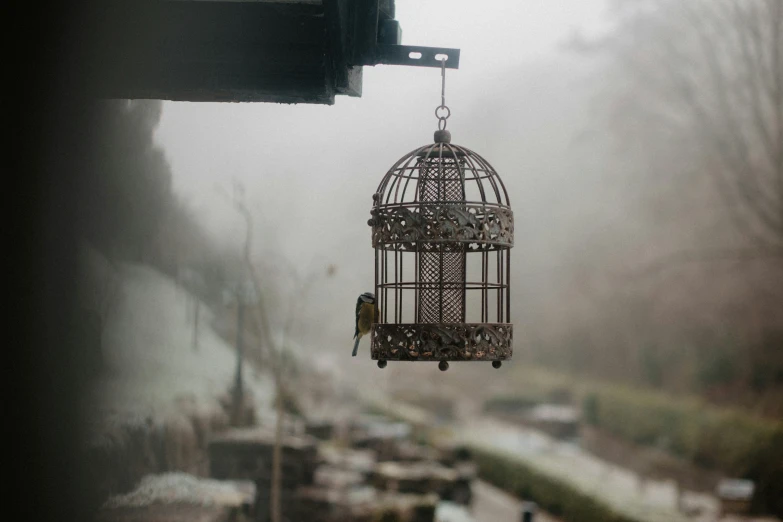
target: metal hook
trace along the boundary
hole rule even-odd
[[[446,126],[446,120],[451,116],[450,110],[445,103],[446,65],[447,56],[443,55],[440,60],[441,64],[442,87],[441,94],[441,105],[435,109],[435,114],[439,121],[438,126],[439,130],[445,130]],[[445,115],[441,115],[443,110],[446,110]],[[441,114],[438,114],[440,110]]]

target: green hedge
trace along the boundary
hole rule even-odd
[[[729,476],[748,478],[757,482],[753,505],[757,511],[769,512],[783,518],[783,423],[753,416],[738,410],[710,405],[693,396],[675,396],[655,391],[579,379],[560,373],[537,367],[519,367],[514,374],[520,385],[515,396],[497,396],[495,405],[525,404],[530,398],[545,396],[549,402],[553,393],[570,392],[573,398],[582,403],[583,418],[586,422],[637,444],[660,447],[700,466],[717,470]]]
[[[753,479],[757,484],[756,507],[764,511],[770,511],[779,516],[783,513],[783,467],[783,423],[753,417],[738,411],[710,406],[691,398],[678,399],[663,394],[615,386],[599,386],[584,392],[583,407],[584,417],[587,422],[638,444],[659,446],[700,466],[719,470],[727,475]]]
[[[719,469],[732,474],[743,474],[751,461],[756,460],[759,449],[768,447],[775,438],[783,433],[783,424],[753,417],[735,411],[706,406],[698,401],[686,399],[678,400],[659,394],[626,389],[606,388],[589,391],[585,396],[583,407],[586,421],[631,441],[645,445],[659,445],[702,466]]]
[[[545,396],[514,396],[503,396],[493,397],[484,402],[483,408],[486,412],[509,413],[516,413],[532,407],[546,400]]]
[[[569,522],[638,522],[635,520],[619,514],[598,500],[561,481],[533,469],[518,459],[472,446],[473,457],[479,468],[479,476],[484,480],[518,497],[534,501],[544,510]]]

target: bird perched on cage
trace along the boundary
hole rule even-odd
[[[379,309],[376,303],[375,295],[370,292],[365,292],[359,296],[356,306],[356,327],[354,336],[355,340],[352,356],[356,356],[361,337],[369,333],[371,328],[372,324],[379,321]]]

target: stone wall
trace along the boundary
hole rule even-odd
[[[107,420],[99,426],[93,426],[90,439],[83,450],[90,476],[87,482],[93,488],[90,492],[91,504],[97,509],[109,496],[130,492],[144,476],[166,472],[179,471],[202,477],[209,476],[209,462],[208,445],[210,440],[229,427],[228,402],[223,400],[204,405],[181,399],[178,403],[178,414],[159,419],[148,418],[117,421]],[[253,410],[252,400],[248,399],[245,410]],[[253,416],[244,415],[251,421]]]

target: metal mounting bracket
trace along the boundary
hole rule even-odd
[[[446,63],[446,68],[455,69],[459,69],[460,50],[451,48],[399,45],[377,45],[368,52],[368,62],[361,65],[374,65],[379,64],[412,66],[433,67],[441,68],[441,61],[435,58],[437,55],[445,55],[448,57]]]
[[[353,31],[350,43],[352,51],[347,58],[351,66],[372,66],[380,64],[442,68],[441,61],[435,59],[435,55],[447,55],[446,68],[458,69],[460,50],[449,48],[401,45],[402,33],[399,22],[394,19],[394,0],[356,0],[349,5],[345,5],[346,20],[353,20]],[[341,0],[330,0],[338,5]]]

